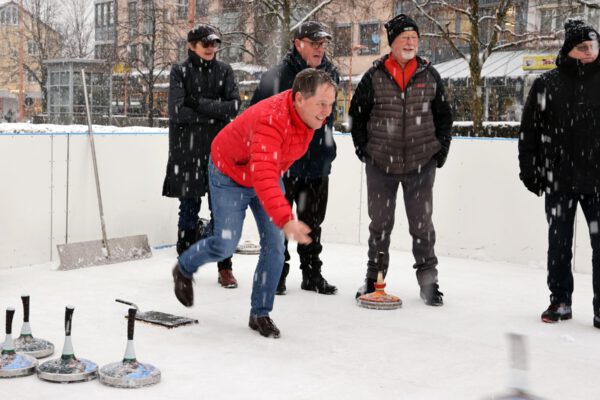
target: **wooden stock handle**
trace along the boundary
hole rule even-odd
[[[66,336],[71,336],[72,320],[74,309],[75,308],[71,306],[67,306],[65,310],[65,332]]]
[[[12,323],[15,312],[15,309],[13,308],[7,308],[6,313],[6,334],[9,335],[12,333]]]
[[[129,308],[128,313],[128,328],[127,332],[128,340],[133,340],[134,334],[135,318],[137,310],[137,309],[133,308]]]
[[[30,296],[28,295],[23,295],[21,296],[23,307],[24,317],[24,322],[29,322],[30,301]]]

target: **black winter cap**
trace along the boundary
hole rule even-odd
[[[321,23],[317,21],[308,21],[301,24],[295,32],[294,39],[300,39],[307,38],[312,41],[319,41],[324,39],[331,40],[333,36],[325,30],[328,29]]]
[[[420,36],[419,29],[414,19],[404,14],[399,14],[385,24],[385,27],[387,32],[388,42],[390,47],[395,38],[403,32],[408,31],[415,31],[419,37]]]
[[[572,18],[574,19],[567,19],[564,25],[565,31],[565,40],[561,50],[562,54],[566,55],[577,45],[585,41],[598,40],[599,36],[597,31],[592,26],[588,25],[581,19]]]
[[[210,25],[204,24],[199,24],[188,32],[187,39],[188,42],[201,41],[206,43],[215,42],[221,43],[221,40],[216,29]]]

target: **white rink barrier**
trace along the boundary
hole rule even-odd
[[[0,133],[0,167],[2,194],[0,201],[0,268],[6,268],[57,261],[56,244],[100,239],[101,235],[89,141],[86,133]],[[444,168],[437,170],[434,198],[434,222],[437,234],[437,255],[524,264],[545,268],[547,233],[543,201],[526,191],[518,178],[517,141],[509,139],[455,138],[452,143],[449,158]],[[173,244],[176,240],[178,201],[161,195],[168,150],[167,132],[96,133],[95,138],[108,238],[147,233],[151,246]],[[347,134],[335,134],[338,152],[330,179],[329,204],[322,234],[324,242],[360,244],[365,246],[365,259],[356,261],[366,265],[368,225],[366,186],[363,166],[355,156],[351,136]],[[576,229],[574,266],[577,271],[591,273],[591,250],[585,220],[579,210]],[[400,191],[395,226],[392,238],[392,248],[409,251],[412,247]],[[243,238],[257,241],[259,237],[250,214],[245,223]],[[208,218],[208,202],[203,200],[201,215]]]

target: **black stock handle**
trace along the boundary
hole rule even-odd
[[[28,295],[23,295],[21,296],[23,307],[24,317],[24,322],[29,322],[30,301],[30,296]]]
[[[377,259],[377,267],[378,271],[383,273],[384,271],[384,259],[385,253],[383,252],[378,252]]]
[[[67,306],[65,310],[65,332],[66,336],[70,336],[71,335],[72,321],[74,309],[75,308],[71,306]]]
[[[13,308],[7,308],[6,313],[6,334],[9,335],[12,333],[12,323],[15,312],[15,309]]]
[[[135,317],[137,312],[137,309],[133,308],[129,308],[128,313],[128,327],[127,334],[128,340],[133,340],[134,336]]]

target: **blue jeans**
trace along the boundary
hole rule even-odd
[[[219,261],[231,256],[235,250],[240,240],[246,211],[248,207],[252,210],[260,236],[260,253],[258,263],[254,275],[251,299],[251,314],[261,317],[266,316],[272,311],[276,289],[284,262],[284,240],[282,231],[273,223],[262,207],[254,189],[241,186],[219,171],[210,160],[208,168],[210,193],[214,226],[212,236],[204,238],[193,245],[179,257],[180,270],[184,276],[191,278],[198,268],[207,263]]]

